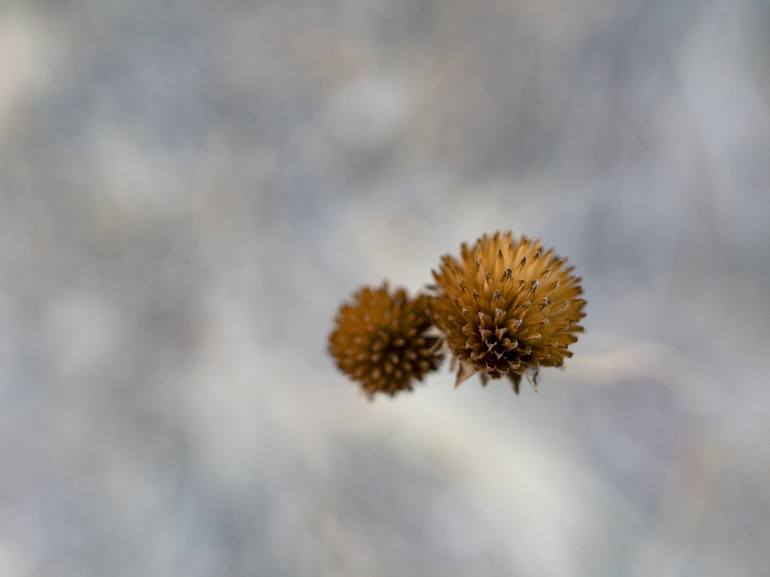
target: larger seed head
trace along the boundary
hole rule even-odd
[[[509,377],[517,394],[521,378],[526,372],[536,377],[539,367],[559,366],[572,354],[568,349],[583,329],[579,324],[586,301],[578,296],[582,294],[580,278],[572,274],[574,267],[566,265],[566,260],[555,255],[552,249],[543,252],[540,241],[532,241],[525,237],[514,239],[511,232],[497,233],[491,236],[484,235],[471,246],[461,244],[460,259],[447,255],[443,257],[438,271],[432,271],[437,285],[432,308],[434,322],[446,335],[447,344],[459,363],[457,384],[479,371],[483,384],[489,378]]]

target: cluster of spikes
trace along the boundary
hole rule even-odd
[[[578,324],[585,315],[580,278],[573,274],[574,268],[550,249],[544,250],[539,241],[500,232],[480,237],[473,245],[461,244],[459,257],[445,255],[433,274],[434,282],[425,293],[411,299],[403,289],[390,290],[386,282],[380,288],[363,288],[353,295],[353,300],[340,306],[329,342],[329,351],[341,370],[360,384],[369,399],[379,392],[391,395],[411,389],[414,381],[437,369],[446,351],[451,355],[451,365],[456,371],[456,386],[478,373],[483,386],[491,379],[507,378],[518,395],[523,376],[536,388],[540,367],[560,367],[573,353],[567,349],[584,329]]]
[[[393,395],[403,390],[411,390],[414,379],[421,381],[426,374],[438,368],[442,359],[440,348],[443,340],[437,335],[431,335],[430,297],[422,294],[411,300],[404,289],[389,290],[387,283],[377,288],[364,287],[354,294],[351,303],[340,306],[335,327],[329,338],[329,350],[341,370],[360,383],[365,394],[371,399],[378,392]]]

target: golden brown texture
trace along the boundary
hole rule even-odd
[[[525,237],[515,240],[510,232],[498,233],[491,236],[484,235],[470,247],[463,242],[459,259],[448,255],[443,257],[438,271],[433,271],[436,284],[436,296],[433,302],[434,323],[445,333],[448,346],[459,362],[457,384],[479,371],[484,384],[488,378],[509,377],[517,394],[522,375],[528,373],[536,378],[539,367],[562,365],[565,357],[572,357],[568,347],[577,340],[577,333],[584,331],[579,324],[586,301],[578,296],[582,294],[580,279],[572,274],[573,268],[551,250],[543,251],[540,241],[532,241]]]
[[[329,337],[329,350],[341,370],[360,383],[365,393],[371,398],[378,392],[393,395],[402,390],[411,390],[414,379],[421,380],[425,374],[437,368],[442,357],[437,351],[440,344],[440,337],[426,334],[432,326],[429,309],[430,296],[421,295],[411,300],[404,289],[398,289],[390,293],[386,282],[381,287],[375,288],[364,287],[353,295],[352,302],[341,305],[336,318],[335,327]]]

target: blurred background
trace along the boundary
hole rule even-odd
[[[0,576],[509,576],[513,575],[710,576],[766,575],[770,556],[770,5],[766,0],[521,0],[344,0],[314,1],[1,0],[0,22]],[[456,391],[447,366],[411,394],[369,402],[326,356],[326,339],[336,307],[358,286],[387,279],[417,292],[443,254],[498,228],[539,237],[578,267],[589,303],[585,332],[564,369],[541,372],[539,394],[526,387],[518,398],[500,381],[482,389],[475,378]]]

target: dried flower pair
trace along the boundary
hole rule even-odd
[[[528,375],[536,388],[539,367],[558,367],[572,354],[568,349],[583,329],[579,324],[586,301],[581,298],[580,278],[573,274],[573,268],[551,250],[543,251],[540,242],[523,237],[514,240],[511,231],[492,235],[483,235],[472,246],[462,243],[459,258],[447,255],[442,258],[438,271],[432,271],[435,282],[428,292],[410,300],[403,288],[390,292],[387,282],[377,288],[363,288],[353,295],[353,301],[340,307],[329,341],[329,351],[340,369],[359,383],[370,399],[378,392],[393,395],[403,390],[411,390],[413,382],[438,368],[443,357],[442,348],[448,348],[457,371],[456,386],[478,372],[483,383],[507,376],[517,394],[523,376]]]

